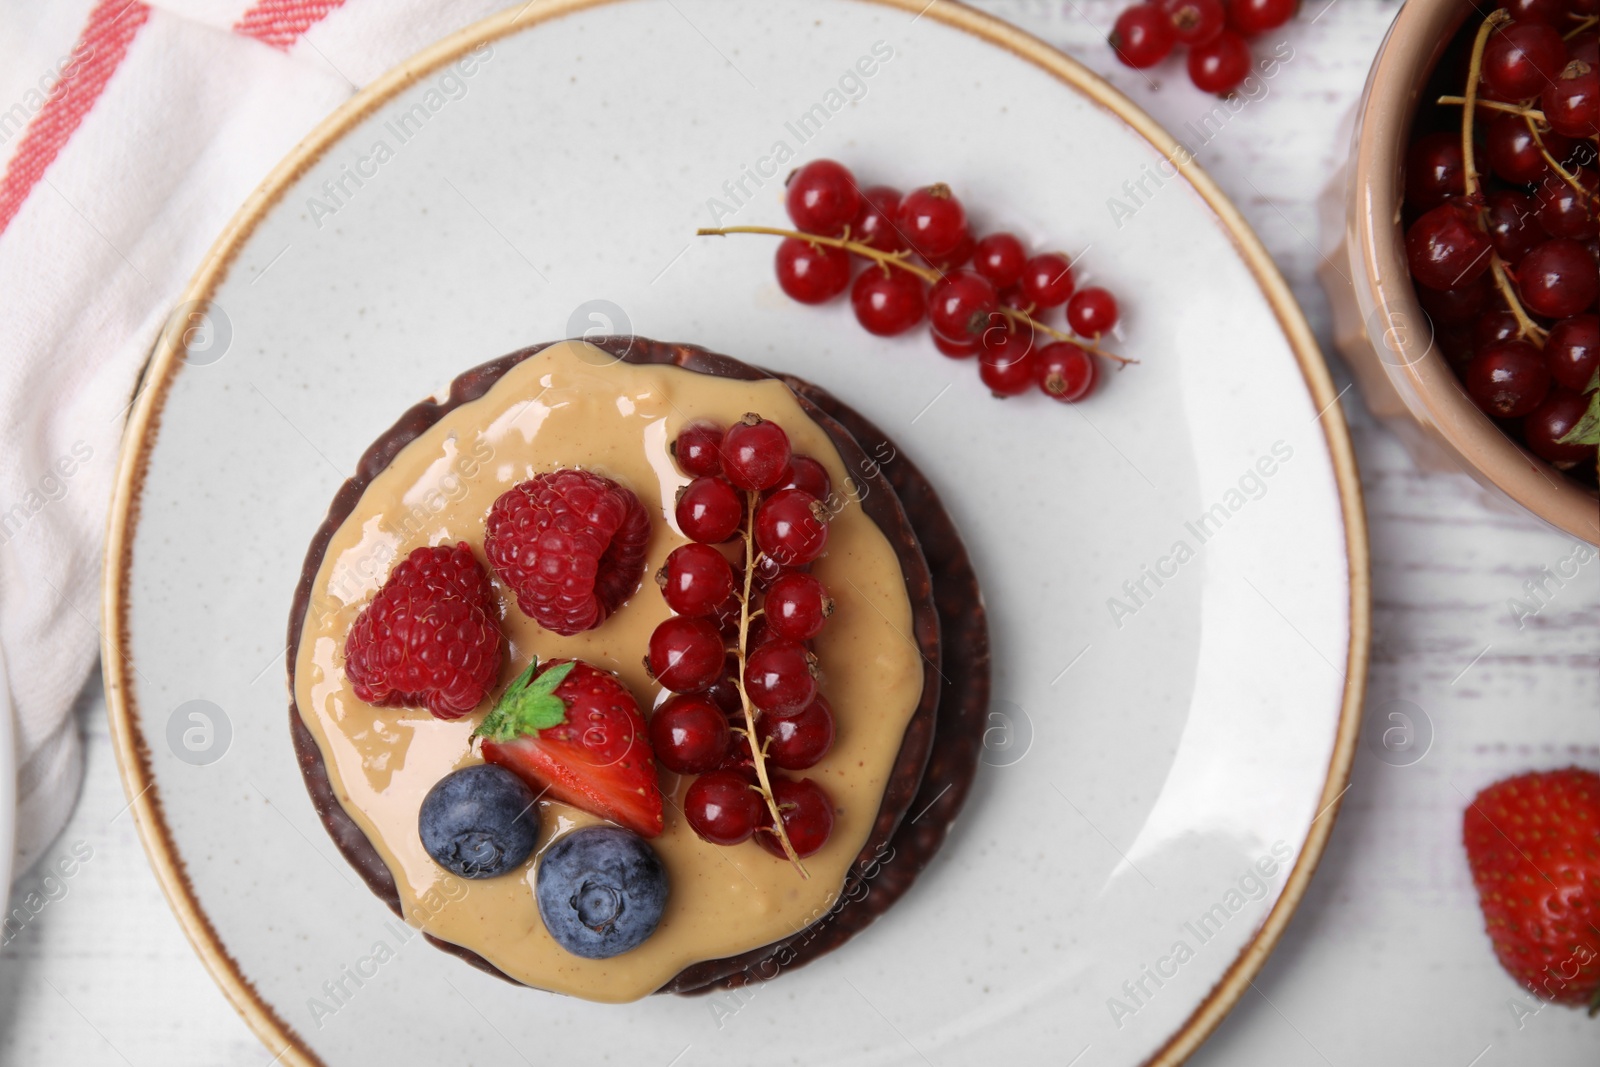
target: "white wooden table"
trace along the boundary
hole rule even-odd
[[[1434,734],[1427,757],[1405,768],[1379,762],[1364,743],[1332,842],[1310,893],[1262,976],[1193,1062],[1200,1065],[1363,1064],[1593,1066],[1600,1051],[1600,1024],[1553,1006],[1535,1014],[1491,959],[1458,841],[1464,799],[1489,781],[1520,770],[1576,762],[1600,767],[1600,562],[1591,562],[1520,628],[1506,605],[1527,580],[1571,553],[1572,541],[1527,517],[1492,505],[1462,476],[1421,476],[1395,440],[1375,426],[1352,391],[1344,402],[1360,458],[1373,546],[1375,626],[1369,708],[1404,699],[1421,708]],[[74,819],[48,857],[89,854],[70,878],[47,888],[35,874],[19,882],[12,906],[30,891],[54,897],[0,952],[0,1064],[267,1064],[271,1058],[236,1016],[188,946],[146,864],[114,766],[98,680],[85,690],[79,711],[88,744],[88,780]],[[1329,334],[1326,304],[1315,280],[1316,196],[1347,150],[1340,123],[1358,96],[1371,58],[1398,5],[1377,0],[1310,0],[1286,37],[1294,51],[1264,96],[1247,104],[1198,156],[1238,205],[1277,259],[1325,345]],[[1122,0],[989,0],[980,5],[1040,35],[1105,74],[1174,132],[1212,109],[1173,62],[1145,75],[1116,66],[1102,40]],[[1341,387],[1349,377],[1330,355]]]

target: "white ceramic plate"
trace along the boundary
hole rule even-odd
[[[859,1064],[1023,1059],[1111,1065],[1180,1061],[1214,1027],[1271,948],[1311,875],[1345,783],[1366,662],[1365,544],[1354,466],[1324,366],[1282,281],[1235,211],[1197,169],[1150,180],[1173,142],[1130,104],[1065,57],[998,22],[953,5],[849,0],[751,5],[625,0],[550,4],[497,18],[437,45],[354,100],[284,163],[220,241],[189,294],[211,305],[200,320],[183,315],[157,357],[129,430],[107,563],[107,677],[126,784],[155,866],[199,951],[245,1016],[283,1061],[737,1063],[766,1059]],[[749,994],[602,1006],[514,988],[410,938],[341,861],[310,808],[289,745],[282,653],[289,602],[308,540],[363,448],[408,406],[465,368],[525,344],[600,326],[700,344],[824,383],[885,428],[934,480],[972,548],[991,612],[997,705],[987,765],[943,852],[898,907],[839,952]],[[786,301],[771,278],[772,238],[695,239],[697,225],[782,222],[782,173],[762,161],[780,141],[802,158],[836,156],[872,182],[952,182],[982,224],[1083,254],[1079,270],[1122,295],[1127,329],[1117,345],[1142,359],[1079,407],[989,397],[971,366],[938,356],[924,333],[887,343],[865,335],[843,304],[813,310]],[[1106,200],[1142,178],[1147,192],[1131,217],[1114,218]],[[403,943],[389,963],[370,964],[376,942]]]

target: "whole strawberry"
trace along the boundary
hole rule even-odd
[[[392,571],[370,604],[361,611],[345,642],[345,670],[359,699],[376,706],[425,706],[437,719],[456,719],[475,709],[499,675],[503,643],[495,618],[492,587],[485,572],[465,541],[453,546],[418,547]]]
[[[568,637],[600,625],[640,586],[651,528],[648,515],[633,492],[588,470],[564,469],[539,475],[508,490],[495,501],[486,524],[485,551],[497,575],[515,592],[519,608],[546,629]]]
[[[1561,770],[1525,774],[1490,785],[1477,796],[1463,817],[1463,841],[1489,935],[1500,962],[1515,979],[1537,995],[1557,1003],[1600,1010],[1600,774],[1574,767]]]
[[[645,721],[633,694],[616,676],[580,660],[550,661],[541,672],[536,659],[507,689],[473,736],[483,737],[482,752],[487,762],[504,766],[528,782],[535,792],[580,808],[617,823],[645,837],[657,837],[663,830],[663,803]]]

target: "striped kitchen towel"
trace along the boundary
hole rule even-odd
[[[508,5],[506,0],[156,0],[0,0],[0,394],[0,724],[9,715],[15,735],[18,807],[14,875],[22,874],[62,828],[78,791],[83,757],[71,709],[98,662],[100,557],[120,434],[138,375],[179,293],[228,219],[276,162],[326,114],[379,74],[435,39]]]

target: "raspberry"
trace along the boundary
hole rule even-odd
[[[495,501],[486,524],[485,551],[497,575],[515,592],[519,609],[546,629],[567,637],[600,625],[640,586],[651,528],[647,513],[633,492],[602,476],[576,469],[563,469],[537,476],[508,490]]]
[[[345,670],[359,699],[374,706],[425,706],[437,719],[458,719],[478,706],[498,676],[502,653],[501,635],[495,621],[492,589],[484,571],[465,541],[454,546],[418,547],[392,571],[370,604],[361,611],[345,642]]]

